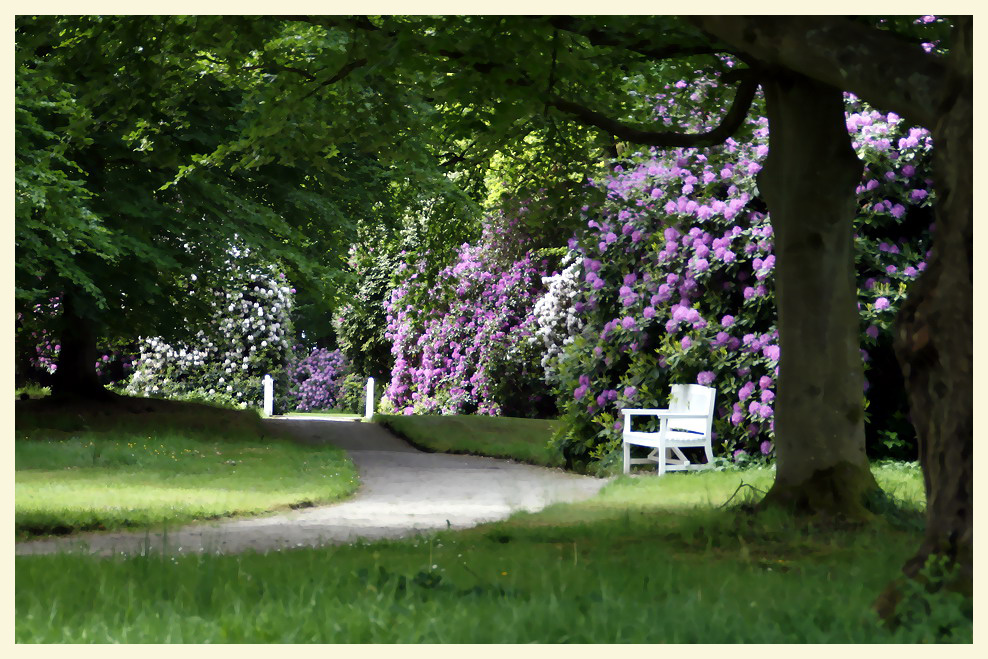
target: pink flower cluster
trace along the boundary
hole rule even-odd
[[[545,262],[535,263],[529,251],[515,259],[505,245],[517,247],[517,236],[509,243],[503,225],[488,221],[484,237],[476,247],[465,243],[457,252],[455,262],[440,271],[436,283],[425,282],[425,263],[406,268],[410,275],[405,282],[393,291],[387,305],[387,337],[393,344],[394,365],[386,394],[391,403],[405,414],[416,412],[453,414],[462,413],[529,415],[526,405],[539,392],[541,373],[539,343],[533,340],[537,328],[533,314],[534,305],[545,290],[541,278],[547,274]]]

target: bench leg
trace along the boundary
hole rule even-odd
[[[624,441],[623,446],[623,474],[630,474],[631,459],[630,452],[630,444]]]

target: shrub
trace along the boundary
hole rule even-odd
[[[907,125],[894,113],[882,114],[848,94],[847,126],[856,151],[865,164],[865,171],[858,189],[859,209],[855,238],[862,348],[867,380],[867,435],[869,455],[911,460],[917,457],[915,430],[908,418],[908,406],[902,376],[892,348],[892,324],[910,284],[926,266],[931,235],[933,231],[932,141],[928,130]]]
[[[366,394],[367,376],[355,373],[351,373],[344,378],[341,385],[338,405],[340,409],[351,413],[364,415],[366,407]],[[383,382],[375,381],[374,398],[374,409],[381,414],[382,403],[386,386]]]
[[[391,253],[386,247],[364,246],[351,248],[348,263],[354,273],[356,280],[351,302],[345,303],[333,316],[333,327],[340,347],[355,371],[372,374],[375,378],[386,379],[392,368],[393,359],[390,342],[386,338],[387,322],[386,303],[394,287],[394,276],[403,261],[402,257]]]
[[[780,356],[774,306],[772,231],[754,179],[768,150],[766,119],[749,120],[749,137],[707,150],[679,149],[633,155],[596,183],[608,193],[603,205],[583,208],[587,229],[571,240],[568,270],[549,282],[549,296],[565,296],[573,306],[542,300],[538,323],[547,354],[545,375],[555,386],[566,425],[555,441],[570,465],[604,460],[620,446],[620,407],[664,407],[670,382],[710,384],[718,389],[714,444],[720,453],[738,458],[773,454],[774,385]],[[887,349],[891,321],[908,283],[923,269],[929,222],[929,135],[921,129],[904,127],[896,115],[883,115],[848,97],[848,126],[859,154],[867,165],[860,190],[860,212],[855,226],[864,360],[871,359],[867,351]],[[902,414],[904,400],[887,408],[878,428]],[[887,362],[869,377],[889,377]],[[665,93],[655,98],[659,107],[671,102]],[[901,392],[893,379],[885,387]]]
[[[315,348],[305,357],[295,362],[290,369],[290,394],[296,410],[305,411],[331,409],[337,407],[342,385],[347,374],[348,362],[340,350],[330,351],[324,348]]]
[[[215,314],[209,331],[199,330],[190,342],[170,344],[157,337],[142,338],[139,362],[126,388],[128,394],[161,397],[178,397],[222,404],[234,403],[239,407],[260,407],[262,403],[262,376],[270,373],[275,380],[275,406],[278,411],[291,406],[286,368],[290,364],[293,332],[290,314],[293,290],[275,265],[255,263],[245,254],[233,249],[229,262],[229,286],[224,290],[198,291],[194,294],[210,296]]]
[[[391,405],[407,414],[425,413],[531,416],[552,400],[543,395],[539,363],[541,348],[531,340],[535,330],[533,306],[544,290],[542,280],[548,266],[548,258],[540,259],[526,248],[526,238],[517,229],[517,221],[501,217],[488,218],[479,245],[462,244],[454,263],[441,270],[434,285],[425,281],[426,261],[401,266],[400,273],[406,279],[392,293],[387,305],[388,337],[393,343],[394,364],[386,393]]]

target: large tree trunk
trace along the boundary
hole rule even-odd
[[[114,396],[102,386],[95,368],[97,357],[97,336],[93,322],[78,311],[75,296],[71,293],[65,293],[62,298],[62,326],[59,356],[56,370],[52,379],[52,396],[59,398],[80,398],[108,399]]]
[[[864,168],[848,143],[842,91],[791,72],[778,72],[763,82],[770,130],[769,153],[757,184],[767,202],[775,235],[776,293],[781,354],[775,422],[777,475],[763,505],[780,505],[807,513],[818,513],[852,519],[868,518],[864,499],[878,489],[866,458],[863,416],[863,365],[860,351],[852,224],[856,211],[856,188]]]
[[[952,587],[968,594],[972,593],[973,547],[972,526],[973,504],[973,139],[971,20],[961,20],[952,46],[948,83],[940,119],[934,129],[934,159],[937,199],[934,242],[928,267],[913,285],[896,321],[895,347],[906,381],[912,420],[918,435],[927,499],[925,536],[918,553],[903,567],[907,577],[916,577],[931,555],[943,556],[959,568]],[[897,590],[894,583],[878,606],[885,616],[894,611]]]
[[[697,17],[693,22],[768,66],[784,67],[850,91],[886,111],[894,111],[916,123],[934,128],[937,226],[929,267],[914,285],[899,313],[895,348],[905,376],[913,423],[917,430],[927,496],[927,525],[924,540],[917,554],[903,567],[907,577],[916,577],[930,556],[945,556],[959,569],[952,588],[972,593],[973,551],[972,517],[973,465],[973,275],[973,195],[972,20],[969,16],[957,16],[949,61],[920,53],[913,45],[837,17]],[[894,613],[899,596],[899,584],[893,582],[876,604],[884,618]]]

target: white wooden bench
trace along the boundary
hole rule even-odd
[[[671,385],[669,409],[622,409],[623,419],[623,435],[624,473],[630,473],[630,465],[656,462],[658,476],[668,471],[706,468],[712,465],[712,426],[716,389],[695,384],[689,385]],[[659,419],[659,429],[652,431],[632,431],[633,418],[645,416]],[[704,449],[707,463],[703,464],[690,463],[681,449],[688,447],[699,447]],[[631,459],[631,445],[650,447],[654,450],[645,458]]]

